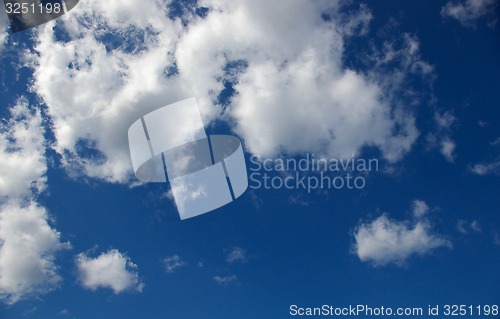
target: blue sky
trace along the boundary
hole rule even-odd
[[[485,305],[500,302],[500,226],[499,211],[500,137],[499,122],[500,44],[497,0],[436,1],[383,1],[359,3],[328,1],[186,1],[107,1],[87,0],[57,20],[23,32],[11,33],[5,13],[1,15],[0,149],[0,318],[291,318],[289,308],[293,303],[302,307],[366,305],[392,307],[423,307],[450,304]],[[134,175],[127,145],[127,128],[139,117],[162,106],[195,96],[208,134],[229,134],[242,139],[248,169],[252,167],[251,157],[300,159],[312,154],[326,158],[378,159],[379,169],[363,176],[367,185],[361,189],[248,189],[239,199],[210,213],[181,221],[167,183],[140,183]]]

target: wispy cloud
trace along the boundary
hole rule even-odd
[[[247,261],[248,255],[247,257],[247,252],[245,249],[238,247],[233,247],[233,248],[226,250],[226,261],[229,263],[241,262],[243,263]]]
[[[426,140],[428,144],[429,149],[438,149],[442,156],[450,163],[454,162],[456,155],[455,151],[457,146],[455,141],[451,136],[453,125],[458,121],[451,111],[441,112],[436,111],[434,114],[434,120],[436,127],[435,132],[427,134]]]
[[[227,286],[231,284],[236,284],[237,282],[237,276],[235,275],[230,275],[228,276],[215,276],[213,279],[218,285],[223,286]]]
[[[491,174],[496,175],[500,174],[500,160],[496,161],[481,163],[474,164],[470,169],[471,172],[475,174],[483,176],[485,175],[489,175]]]
[[[441,15],[444,17],[448,17],[456,19],[465,27],[475,27],[476,20],[485,16],[489,18],[488,23],[491,27],[495,27],[497,20],[495,13],[495,9],[498,4],[497,0],[466,0],[464,1],[449,1],[441,10]]]
[[[478,221],[476,220],[471,221],[463,220],[462,219],[457,221],[457,226],[456,226],[458,231],[463,234],[467,234],[470,232],[475,232],[477,233],[482,232],[482,228]]]
[[[173,273],[177,269],[182,267],[186,265],[187,263],[181,259],[179,255],[175,255],[167,257],[163,258],[163,263],[165,267],[165,271],[168,273]]]
[[[500,231],[495,231],[494,236],[494,243],[495,245],[499,245],[500,247]]]
[[[418,200],[418,199],[413,201],[412,210],[414,216],[418,218],[423,216],[427,214],[429,211],[429,206],[422,200]]]

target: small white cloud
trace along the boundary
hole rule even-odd
[[[471,172],[475,174],[483,176],[486,175],[494,174],[496,175],[500,174],[500,160],[496,161],[491,162],[474,164],[470,169]]]
[[[451,138],[451,133],[453,126],[457,121],[455,116],[450,112],[442,112],[436,111],[434,114],[435,131],[427,134],[426,138],[427,146],[429,150],[433,150],[437,149],[446,160],[451,163],[454,162],[455,158],[456,142]]]
[[[493,141],[489,143],[494,146],[499,145],[500,145],[500,137],[498,137]]]
[[[456,117],[449,111],[443,113],[442,114],[437,112],[434,115],[434,119],[439,128],[443,130],[449,130],[456,121]]]
[[[471,229],[476,232],[482,232],[482,229],[478,221],[476,220],[474,220],[470,225]]]
[[[463,26],[468,27],[474,27],[476,20],[484,16],[489,16],[489,25],[493,27],[495,26],[497,20],[495,16],[495,9],[497,5],[497,0],[467,0],[461,2],[451,1],[446,4],[441,10],[441,15],[444,17],[450,17],[455,19],[459,21]]]
[[[447,240],[438,235],[432,233],[432,228],[429,221],[425,218],[419,217],[413,220],[399,221],[390,220],[386,213],[371,222],[360,224],[354,231],[355,244],[354,245],[354,251],[361,261],[371,262],[376,266],[384,266],[392,263],[401,266],[413,255],[424,255],[439,247],[452,247],[451,243]]]
[[[59,314],[63,316],[68,316],[69,314],[69,313],[68,309],[64,309],[60,311]]]
[[[135,290],[141,292],[144,286],[139,277],[137,271],[137,266],[125,255],[114,249],[112,249],[107,252],[100,255],[96,258],[92,258],[83,253],[78,254],[76,261],[77,265],[79,280],[84,287],[91,290],[95,290],[99,288],[111,288],[116,295],[128,290]]]
[[[441,153],[445,158],[448,162],[454,162],[455,155],[454,153],[456,146],[456,144],[452,141],[449,139],[445,139],[441,141],[441,146],[440,151]]]
[[[186,261],[185,263],[178,255],[172,255],[174,256],[165,257],[163,260],[164,265],[167,273],[172,273],[177,269],[182,267],[186,265]]]
[[[482,228],[478,221],[477,220],[473,220],[472,222],[465,220],[458,220],[457,223],[457,229],[460,233],[465,234],[467,234],[472,231],[477,233],[482,232]]]
[[[216,283],[221,286],[227,286],[229,285],[237,282],[237,276],[235,275],[232,275],[228,276],[216,276],[213,278]]]
[[[496,231],[494,234],[494,243],[495,245],[499,245],[500,247],[500,231]]]
[[[463,234],[467,234],[468,233],[467,224],[466,226],[467,222],[466,220],[458,220],[457,222],[457,226],[456,226],[458,231]]]
[[[484,128],[488,126],[490,124],[486,121],[479,120],[478,123],[478,125],[480,128]]]
[[[416,217],[421,217],[428,213],[429,212],[429,208],[425,201],[419,200],[414,200],[413,203],[413,215]]]
[[[247,254],[246,250],[239,247],[235,247],[226,251],[226,260],[228,263],[241,262],[243,263],[247,261]]]

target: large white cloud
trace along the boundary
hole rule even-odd
[[[378,146],[388,160],[398,160],[409,148],[417,136],[411,114],[396,112],[378,81],[343,66],[344,39],[353,33],[357,26],[345,22],[337,7],[325,2],[296,1],[291,5],[285,1],[276,1],[269,5],[263,1],[203,1],[213,10],[206,19],[194,22],[187,33],[182,37],[177,48],[177,62],[181,74],[195,80],[195,87],[207,86],[217,92],[217,78],[233,81],[238,94],[234,97],[227,115],[235,121],[235,129],[245,140],[247,148],[253,153],[265,156],[273,156],[282,151],[287,153],[312,152],[337,156],[348,156],[359,151],[365,145]],[[357,21],[364,27],[372,17],[362,8],[350,21]],[[229,63],[244,60],[242,70],[224,73]],[[326,14],[332,15],[329,22],[322,18]]]
[[[428,73],[433,68],[419,59],[417,38],[405,36],[402,49],[398,50],[386,43],[376,67],[400,61],[397,76],[368,71],[364,73],[347,68],[343,64],[345,38],[366,32],[372,16],[365,6],[341,15],[338,2],[299,0],[291,4],[287,1],[201,1],[199,5],[210,9],[205,17],[189,14],[182,19],[169,19],[168,4],[152,0],[137,4],[133,2],[89,0],[58,20],[56,29],[51,22],[40,29],[33,61],[35,67],[33,88],[47,105],[56,139],[54,149],[63,157],[63,163],[70,173],[81,174],[114,182],[128,182],[131,174],[126,138],[128,126],[141,115],[153,109],[185,97],[196,96],[205,124],[222,115],[244,139],[249,152],[272,156],[280,152],[312,152],[330,155],[350,156],[365,145],[378,147],[386,159],[396,162],[409,151],[418,134],[412,112],[394,100],[394,86],[401,85],[407,72]],[[220,106],[217,99],[229,82],[237,92],[226,107]]]
[[[0,195],[0,298],[9,303],[13,303],[23,298],[40,294],[54,289],[61,279],[57,274],[57,267],[55,263],[55,253],[61,249],[68,248],[69,244],[60,242],[60,234],[48,224],[49,216],[45,208],[38,205],[33,199],[45,186],[45,179],[44,175],[46,171],[44,130],[42,126],[42,118],[38,109],[32,110],[25,101],[20,100],[16,105],[10,108],[11,118],[0,126]]]
[[[107,252],[100,254],[97,258],[92,258],[81,252],[76,259],[79,279],[82,285],[86,288],[93,290],[100,288],[111,288],[116,295],[128,290],[135,290],[141,292],[144,286],[138,275],[137,266],[132,262],[130,258],[114,249],[112,249]]]
[[[447,247],[451,248],[451,243],[446,239],[439,235],[433,233],[431,224],[428,219],[423,216],[428,213],[428,208],[425,202],[417,200],[413,205],[413,220],[398,221],[390,219],[386,213],[370,222],[360,224],[354,231],[354,251],[361,261],[373,263],[376,266],[384,266],[392,263],[398,265],[404,265],[408,259],[414,255],[423,255],[429,253],[435,249],[441,247]]]
[[[159,6],[157,1],[136,2],[108,1],[87,1],[63,17],[57,23],[64,23],[64,29],[71,42],[57,41],[53,25],[49,24],[40,30],[34,63],[36,63],[34,88],[48,106],[48,111],[52,119],[56,142],[53,148],[62,155],[64,163],[71,173],[80,173],[114,182],[126,182],[130,173],[130,163],[127,145],[127,131],[130,124],[147,111],[164,105],[186,95],[175,80],[171,82],[165,78],[165,70],[174,63],[169,56],[180,29],[180,22],[168,20],[164,6]],[[93,157],[80,156],[89,148],[96,151]],[[113,47],[114,40],[123,42]]]

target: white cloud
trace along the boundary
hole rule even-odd
[[[86,288],[93,290],[100,288],[111,288],[116,295],[128,290],[135,290],[141,292],[144,286],[138,275],[137,266],[125,255],[114,249],[112,249],[107,252],[100,255],[96,258],[92,258],[83,253],[78,254],[76,262],[78,270],[79,279],[82,285]]]
[[[436,132],[427,134],[427,141],[429,149],[438,149],[445,159],[450,163],[454,162],[456,156],[455,151],[456,147],[456,143],[451,137],[451,133],[453,126],[457,121],[456,117],[449,111],[441,113],[437,111],[434,114],[434,121],[436,125]]]
[[[45,293],[57,287],[62,278],[57,273],[58,268],[54,261],[54,254],[58,251],[69,247],[69,244],[61,243],[59,233],[48,224],[48,214],[46,210],[33,202],[29,202],[23,205],[13,201],[0,205],[0,296],[6,303],[13,303],[23,298],[30,297]]]
[[[167,4],[153,0],[139,4],[114,0],[107,1],[89,0],[86,5],[57,20],[57,28],[51,23],[39,28],[36,51],[32,56],[35,80],[33,88],[47,105],[56,139],[54,149],[63,157],[63,164],[71,174],[81,174],[114,182],[127,183],[132,176],[126,137],[129,125],[144,113],[185,97],[196,96],[205,124],[221,114],[245,140],[247,148],[254,154],[274,155],[281,151],[291,153],[304,151],[331,155],[350,156],[366,145],[378,147],[389,161],[397,161],[409,151],[419,134],[412,113],[394,101],[387,83],[397,87],[408,72],[428,74],[433,68],[419,59],[417,38],[405,35],[404,50],[393,50],[390,59],[405,60],[397,76],[379,73],[367,75],[345,67],[343,63],[345,38],[365,33],[372,18],[366,6],[341,14],[337,3],[300,0],[291,5],[285,0],[274,1],[271,5],[264,1],[202,1],[198,4],[211,8],[204,19],[193,14],[183,17],[190,25],[185,28],[179,19],[169,20]],[[218,95],[224,90],[225,81],[231,82],[237,92],[226,109],[217,104]],[[71,41],[58,41],[57,29],[64,29]],[[88,156],[88,148],[96,152],[97,156]],[[328,21],[321,17],[325,14],[332,16]],[[111,37],[116,41],[112,44],[105,40]]]
[[[223,286],[227,286],[234,283],[237,283],[237,276],[235,275],[232,275],[228,276],[215,276],[213,279],[218,285]]]
[[[1,14],[0,17],[0,53],[4,45],[8,38],[8,30],[7,32],[8,24],[9,22],[6,14]]]
[[[477,220],[473,220],[472,222],[465,220],[458,220],[457,223],[457,229],[460,233],[464,234],[468,234],[471,230],[472,231],[477,233],[482,232],[482,228],[478,221]]]
[[[57,273],[58,268],[55,263],[55,253],[63,249],[70,247],[69,243],[61,243],[59,233],[49,225],[49,215],[45,208],[37,204],[34,199],[45,187],[46,180],[45,176],[46,170],[44,130],[40,111],[29,107],[26,101],[20,100],[17,104],[10,108],[10,118],[1,122],[0,127],[0,193],[0,298],[6,303],[14,303],[21,299],[29,297],[35,297],[56,288],[61,279]]]
[[[429,253],[435,249],[441,247],[447,247],[451,248],[451,243],[439,235],[433,234],[431,225],[429,221],[416,213],[416,208],[414,212],[416,218],[411,220],[399,221],[391,220],[386,213],[370,222],[360,224],[354,231],[354,251],[361,261],[373,263],[376,266],[384,266],[392,263],[398,265],[404,265],[408,259],[414,255],[424,255]]]
[[[31,111],[26,102],[21,100],[14,106],[10,108],[11,118],[6,122],[0,124],[0,164],[0,197],[19,198],[23,198],[30,197],[33,190],[37,192],[41,191],[45,186],[45,179],[44,175],[46,171],[44,129],[42,125],[42,118],[39,110]]]
[[[174,256],[165,257],[163,260],[164,265],[167,273],[172,273],[177,269],[182,267],[186,265],[186,261],[185,263],[178,255],[172,255]]]
[[[35,71],[34,89],[43,99],[54,124],[53,129],[56,139],[54,149],[63,157],[63,163],[71,174],[81,174],[114,182],[127,182],[132,173],[128,150],[127,137],[128,127],[142,114],[187,96],[178,79],[165,79],[165,70],[173,65],[173,61],[169,56],[180,29],[180,21],[170,21],[166,16],[165,6],[154,0],[137,3],[133,1],[99,1],[93,0],[57,20],[58,24],[62,26],[72,39],[68,42],[58,42],[51,23],[41,27],[36,48],[36,54],[32,55]],[[115,48],[103,39],[110,39],[123,42]],[[100,155],[92,157],[84,155],[89,148]]]
[[[485,175],[496,174],[500,174],[500,160],[496,161],[481,163],[474,164],[470,169],[471,172],[475,174],[483,176]]]
[[[456,117],[449,111],[441,113],[437,112],[434,115],[434,119],[439,128],[443,130],[449,130],[456,122]]]
[[[247,253],[245,249],[238,247],[234,247],[226,251],[226,260],[228,263],[241,262],[243,263],[247,261]]]
[[[468,232],[467,225],[467,221],[465,220],[458,220],[457,223],[457,229],[460,233],[465,234],[469,233]]]
[[[425,201],[419,200],[414,200],[413,203],[413,215],[418,218],[419,217],[421,217],[425,215],[429,212],[429,208]]]
[[[490,20],[489,22],[490,26],[495,26],[497,19],[495,15],[495,9],[497,5],[497,0],[466,0],[461,2],[453,1],[455,2],[449,1],[441,10],[441,15],[444,17],[450,17],[455,19],[459,21],[463,26],[470,27],[474,27],[476,20],[484,16],[489,16]]]
[[[500,157],[497,156],[495,159],[474,164],[469,169],[472,173],[483,176],[488,175],[500,175]],[[497,153],[500,149],[500,137],[497,138],[489,143],[489,144],[495,148]]]
[[[477,220],[473,220],[470,225],[471,229],[476,232],[482,232],[482,230],[481,226]]]
[[[454,153],[456,146],[456,144],[452,141],[448,139],[445,139],[441,141],[441,147],[440,149],[441,153],[445,158],[448,162],[454,162],[454,157],[455,157]]]

